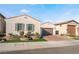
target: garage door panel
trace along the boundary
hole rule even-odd
[[[42,28],[42,33],[44,36],[48,35],[52,35],[53,31],[53,28]]]

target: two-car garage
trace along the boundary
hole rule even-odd
[[[47,22],[43,24],[42,24],[41,28],[42,26],[42,34],[43,36],[52,35],[54,34],[54,25],[52,23],[48,22]]]

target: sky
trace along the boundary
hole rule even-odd
[[[0,13],[1,13],[7,18],[20,15],[25,14],[29,15],[41,21],[42,22],[50,22],[54,23],[59,22],[70,20],[75,20],[79,22],[79,4],[0,4]]]

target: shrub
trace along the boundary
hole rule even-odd
[[[14,35],[12,33],[8,33],[8,34],[10,37]]]
[[[33,38],[31,36],[31,32],[26,32],[28,33],[24,36],[28,38],[28,40],[33,40]]]
[[[17,35],[13,35],[12,33],[7,34],[10,36],[7,36],[7,39],[10,40],[15,40],[20,38],[21,37]]]
[[[12,33],[8,33],[9,36],[6,38],[11,40],[13,38],[13,34]]]
[[[24,34],[24,31],[20,31],[19,33],[22,38]]]
[[[31,32],[27,32],[26,36],[29,37],[31,37]]]
[[[11,38],[11,40],[20,40],[20,38],[18,37],[15,37]]]
[[[40,35],[37,31],[35,34],[35,38],[37,39],[40,38]]]
[[[27,38],[27,35],[25,33],[24,37]]]

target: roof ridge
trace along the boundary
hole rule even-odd
[[[59,22],[61,23],[57,23],[54,25],[63,24],[67,23],[73,21],[74,21],[79,24],[79,22],[78,22],[74,20],[67,20],[69,21]]]
[[[22,16],[27,16],[32,18],[40,22],[41,22],[41,21],[31,16],[26,14],[22,14],[22,15],[15,16],[7,18],[5,19],[9,19]]]
[[[53,23],[48,21],[41,24],[49,23],[53,25]]]

